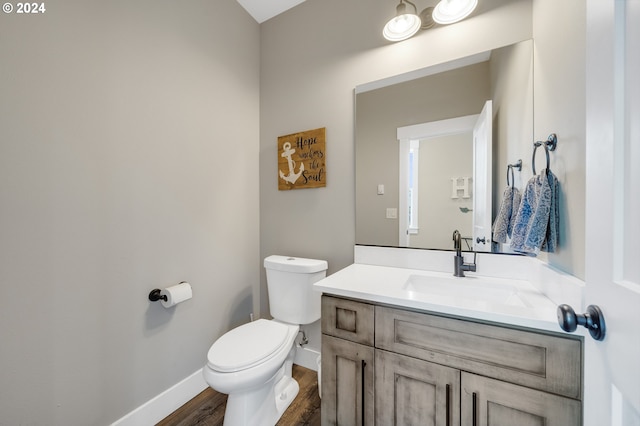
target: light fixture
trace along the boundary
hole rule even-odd
[[[459,21],[465,18],[474,11],[478,3],[478,0],[441,0],[435,7],[432,15],[435,22],[439,24],[451,24]]]
[[[418,15],[416,5],[408,0],[401,0],[396,9],[396,16],[387,22],[383,30],[383,35],[387,40],[396,42],[410,38],[421,29],[425,30],[431,28],[436,24],[451,24],[459,21],[467,17],[474,11],[478,4],[478,0],[440,0],[438,4],[434,7],[427,7]],[[413,12],[408,12],[406,4],[413,6]]]
[[[418,17],[416,5],[407,0],[400,0],[400,2],[396,8],[396,16],[387,22],[383,30],[383,36],[390,41],[401,41],[409,38],[415,34],[421,27],[421,19]],[[410,4],[413,8],[413,13],[406,12],[406,3]]]

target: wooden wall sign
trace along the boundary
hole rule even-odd
[[[278,137],[278,190],[284,190],[322,187],[326,187],[326,172],[325,127]]]

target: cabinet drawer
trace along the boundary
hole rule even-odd
[[[376,330],[375,347],[434,362],[467,371],[578,399],[581,399],[582,341],[575,338],[566,338],[442,317],[428,314],[404,311],[383,307],[376,307]]]
[[[327,296],[322,296],[322,314],[321,318],[322,329],[322,333],[330,335],[366,345],[373,346],[374,340],[374,306],[369,304],[338,298]]]

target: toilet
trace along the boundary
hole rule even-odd
[[[301,325],[312,323],[320,319],[321,293],[313,290],[313,284],[326,276],[327,261],[274,255],[264,259],[272,320],[258,319],[231,330],[214,342],[207,355],[207,363],[203,369],[204,378],[211,388],[228,396],[223,426],[274,426],[300,390],[298,384],[292,377],[292,367],[295,354],[294,342]]]

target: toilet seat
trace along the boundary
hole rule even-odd
[[[288,342],[289,327],[284,324],[263,319],[258,320],[245,324],[227,332],[212,345],[207,356],[209,367],[216,371],[223,372],[235,372],[247,369],[264,362],[276,354],[281,347]]]

